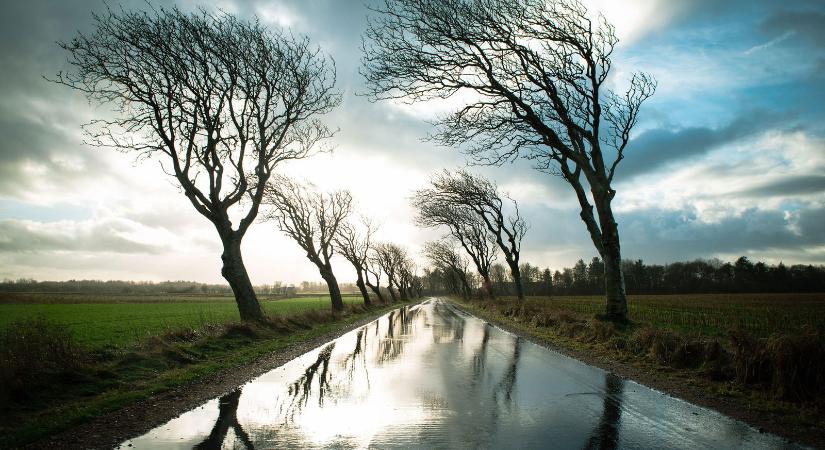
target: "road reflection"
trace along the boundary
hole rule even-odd
[[[366,447],[427,448],[590,448],[595,449],[672,447],[676,448],[723,447],[775,448],[783,443],[718,414],[673,399],[538,346],[455,309],[446,302],[435,300],[424,304],[398,309],[294,360],[201,407],[126,443],[139,448],[362,448]]]
[[[624,379],[605,371],[605,391],[603,397],[603,411],[597,427],[587,443],[586,448],[591,449],[612,450],[617,448],[619,441],[618,436],[622,410],[621,406],[622,402],[624,387]]]
[[[240,397],[242,393],[242,389],[237,389],[221,397],[219,401],[219,413],[218,418],[209,435],[201,442],[192,447],[199,450],[204,450],[221,449],[230,429],[233,431],[237,439],[243,444],[244,448],[253,449],[254,447],[252,440],[240,424],[237,417],[237,411]]]

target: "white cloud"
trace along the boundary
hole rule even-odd
[[[265,23],[274,24],[286,28],[294,27],[302,22],[303,18],[297,11],[282,2],[261,2],[256,5],[255,12],[258,17]]]
[[[695,212],[701,222],[712,223],[736,216],[750,209],[770,211],[782,210],[790,199],[798,205],[816,206],[825,203],[825,192],[779,192],[775,195],[765,192],[758,196],[748,195],[750,191],[798,177],[820,175],[825,167],[825,141],[813,138],[801,131],[786,132],[776,130],[770,131],[751,139],[742,140],[714,151],[699,159],[686,162],[632,180],[620,186],[616,204],[617,211],[624,212],[660,208],[673,211],[686,210]]]

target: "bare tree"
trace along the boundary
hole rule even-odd
[[[461,146],[477,164],[501,164],[522,156],[534,161],[536,169],[562,177],[573,188],[581,208],[580,215],[598,252],[605,262],[606,315],[610,320],[625,321],[627,309],[618,228],[611,205],[616,193],[612,186],[618,165],[622,161],[642,103],[654,93],[655,81],[646,74],[634,74],[625,93],[617,94],[605,87],[611,67],[611,55],[618,41],[614,28],[602,16],[594,23],[585,7],[576,0],[385,0],[375,9],[365,34],[363,69],[370,95],[375,99],[399,99],[417,101],[449,98],[459,93],[469,99],[466,105],[440,120],[433,138],[443,144]]]
[[[356,284],[363,298],[365,306],[371,306],[370,298],[365,281],[368,277],[367,272],[370,250],[372,243],[371,241],[375,228],[369,220],[362,220],[363,230],[359,233],[358,229],[351,223],[344,223],[340,226],[338,234],[333,238],[336,247],[340,254],[352,264],[356,271],[357,277]]]
[[[450,276],[454,283],[455,292],[466,299],[471,296],[472,290],[468,280],[467,272],[469,263],[460,254],[446,239],[428,242],[424,246],[424,255],[430,262],[433,267]]]
[[[91,144],[139,153],[143,157],[159,159],[165,172],[174,176],[194,208],[214,225],[223,245],[222,274],[232,288],[242,320],[262,318],[262,312],[241,255],[241,240],[257,216],[264,189],[275,166],[283,161],[304,158],[333,133],[317,119],[340,103],[340,94],[334,90],[335,72],[332,62],[306,40],[268,30],[258,22],[242,21],[227,13],[191,12],[159,8],[147,12],[111,11],[93,17],[96,28],[91,34],[80,34],[60,47],[67,51],[74,72],[58,74],[54,81],[85,93],[89,99],[113,107],[115,118],[95,120],[85,127]]]
[[[400,279],[402,275],[403,265],[406,258],[406,251],[401,247],[395,244],[389,243],[380,243],[375,246],[373,250],[373,261],[387,277],[388,290],[392,301],[395,302],[397,298],[392,286],[396,286],[399,290],[399,295],[403,295],[401,292]]]
[[[416,223],[421,226],[433,228],[440,227],[446,227],[451,237],[455,239],[469,256],[482,279],[483,290],[489,298],[495,297],[490,276],[491,265],[496,258],[496,251],[494,239],[490,234],[482,219],[465,206],[446,203],[435,197],[430,196],[424,189],[415,193],[412,199],[412,204],[417,210]]]
[[[417,268],[414,262],[405,252],[404,256],[400,259],[398,266],[398,284],[400,296],[403,301],[415,296],[415,294],[413,287],[415,283]]]
[[[295,241],[306,253],[307,258],[317,267],[321,276],[327,284],[333,309],[337,311],[343,310],[344,306],[340,290],[331,265],[331,259],[334,253],[333,241],[351,210],[352,197],[348,191],[337,191],[327,194],[317,191],[313,185],[298,183],[285,177],[278,176],[272,186],[267,186],[264,203],[273,207],[263,215],[266,220],[275,221],[279,229]]]
[[[420,195],[426,197],[431,201],[444,202],[457,207],[469,209],[481,221],[503,253],[514,283],[518,300],[524,300],[524,287],[519,269],[521,242],[529,227],[525,220],[520,215],[517,202],[508,197],[511,213],[505,212],[505,205],[495,183],[481,176],[460,170],[452,174],[446,170],[432,178],[429,188],[420,191]]]
[[[381,291],[380,285],[381,277],[381,270],[380,266],[376,261],[374,252],[374,248],[371,248],[372,254],[368,253],[369,257],[365,260],[364,269],[364,281],[367,287],[375,293],[381,303],[387,303]],[[375,279],[374,283],[370,280]]]

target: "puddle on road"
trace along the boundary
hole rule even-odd
[[[774,435],[762,434],[744,424],[717,413],[668,396],[531,343],[467,315],[436,299],[420,305],[396,310],[251,381],[226,395],[212,400],[140,436],[123,443],[120,448],[367,448],[626,448],[797,448]]]

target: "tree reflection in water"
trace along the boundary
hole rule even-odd
[[[399,310],[390,313],[388,317],[388,325],[387,332],[384,338],[379,340],[378,349],[378,364],[384,364],[393,361],[400,357],[403,352],[405,343],[415,327],[411,325],[421,310],[420,308],[410,308],[405,306]],[[400,334],[396,337],[396,326],[398,326]]]
[[[453,308],[440,302],[434,304],[433,342],[437,344],[441,343],[462,342],[464,337],[465,319],[457,314]]]
[[[486,363],[488,343],[489,343],[491,325],[485,322],[484,324],[482,338],[479,349],[473,356],[473,382],[477,383],[481,376]]]
[[[316,374],[319,374],[318,381],[319,392],[318,395],[318,402],[319,406],[323,405],[324,397],[329,385],[329,361],[333,350],[335,346],[335,340],[319,352],[318,356],[315,362],[308,367],[300,378],[291,384],[288,391],[292,398],[286,417],[292,418],[298,412],[307,404],[312,390],[312,382]]]
[[[521,346],[522,338],[515,335],[513,353],[509,364],[503,375],[502,380],[499,382],[494,391],[494,399],[498,400],[498,395],[503,392],[506,403],[509,409],[512,402],[512,396],[516,382],[518,366],[521,354]]]
[[[194,446],[195,449],[204,450],[221,449],[229,429],[233,429],[236,436],[243,444],[245,448],[250,449],[254,448],[251,439],[239,423],[237,417],[237,410],[242,389],[238,388],[230,393],[223,396],[219,399],[219,416],[208,437],[200,443]]]
[[[621,405],[624,388],[624,379],[607,372],[605,374],[605,391],[603,405],[603,411],[599,423],[584,448],[593,449],[612,450],[617,448],[618,444],[618,437],[619,423],[621,419]]]
[[[346,370],[350,383],[354,378],[354,372],[359,359],[363,368],[368,388],[369,388],[369,373],[366,362],[366,348],[367,340],[366,327],[362,327],[357,333],[355,347],[352,353],[347,356],[341,364],[342,368]]]

